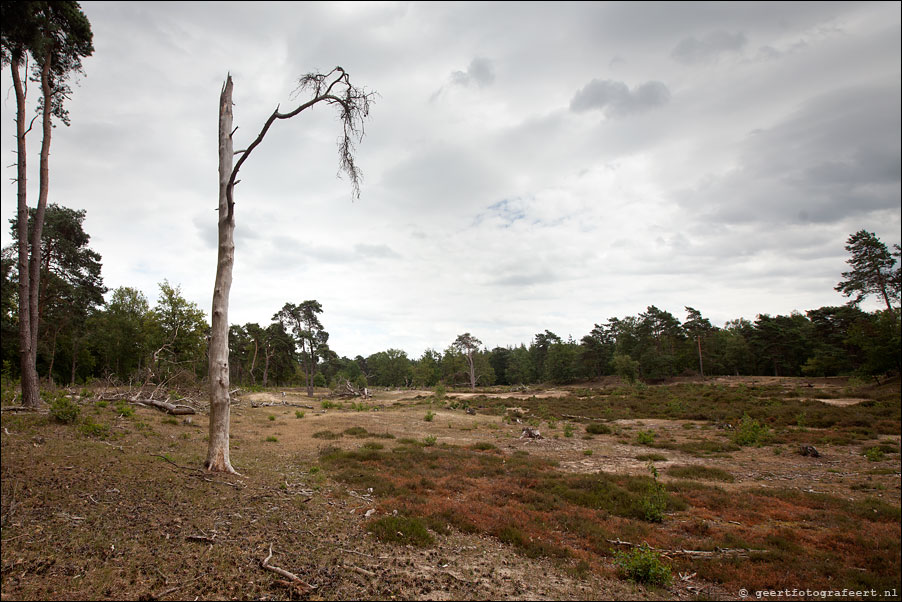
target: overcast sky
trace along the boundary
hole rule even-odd
[[[846,265],[845,239],[860,228],[875,232],[887,245],[900,240],[900,3],[439,3],[200,3],[82,2],[94,32],[95,51],[69,104],[72,125],[54,130],[49,201],[84,210],[92,248],[102,254],[105,286],[140,288],[153,305],[166,278],[209,314],[216,259],[218,97],[227,72],[234,78],[235,149],[245,148],[277,104],[289,109],[298,75],[341,65],[356,85],[379,93],[356,157],[364,175],[360,199],[352,201],[350,182],[337,178],[339,121],[326,105],[276,125],[243,167],[236,195],[236,256],[229,322],[266,324],[284,303],[317,299],[333,350],[348,357],[398,347],[416,358],[428,347],[444,350],[459,333],[470,332],[490,347],[526,343],[544,329],[578,339],[607,318],[638,314],[653,304],[685,320],[684,306],[696,307],[717,326],[730,319],[842,304],[847,300],[833,289]],[[8,68],[2,74],[3,225],[15,214],[14,100]],[[30,207],[37,202],[38,129],[29,135]],[[12,240],[5,224],[3,246]]]

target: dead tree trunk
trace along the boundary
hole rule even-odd
[[[230,419],[228,323],[228,308],[234,258],[234,218],[227,192],[232,171],[233,156],[232,127],[233,116],[232,107],[232,81],[229,74],[220,96],[218,145],[219,163],[218,248],[218,258],[212,306],[212,326],[209,353],[210,408],[208,452],[205,465],[208,470],[220,472],[235,473],[235,469],[231,466],[229,452]]]
[[[267,120],[259,134],[246,149],[238,152],[241,156],[233,168],[233,145],[232,78],[228,75],[220,96],[218,145],[219,163],[218,249],[217,269],[213,295],[211,339],[209,349],[210,413],[208,454],[205,464],[207,470],[236,473],[229,460],[230,402],[229,389],[228,309],[234,259],[234,186],[238,183],[237,176],[241,166],[260,143],[273,123],[278,119],[288,119],[321,102],[339,106],[344,134],[339,140],[340,167],[350,176],[355,192],[359,193],[359,173],[354,162],[354,138],[361,138],[363,118],[367,116],[372,94],[351,86],[347,74],[339,66],[327,74],[308,74],[300,78],[298,91],[311,90],[314,97],[288,113],[280,113],[278,106]]]

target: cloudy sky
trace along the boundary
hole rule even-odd
[[[353,201],[348,180],[337,178],[339,121],[326,105],[276,125],[243,168],[236,196],[236,260],[229,321],[266,323],[284,303],[319,299],[333,349],[341,355],[371,354],[394,346],[417,358],[427,346],[442,350],[460,333],[471,332],[490,347],[526,343],[544,329],[578,339],[607,318],[638,314],[651,304],[685,318],[684,305],[697,308],[714,323],[844,303],[833,287],[846,267],[845,239],[860,228],[875,232],[889,245],[900,239],[900,3],[419,3],[188,3],[82,2],[93,28],[95,52],[69,105],[73,125],[54,130],[50,201],[87,211],[86,228],[102,258],[106,286],[136,286],[154,303],[163,279],[180,285],[185,296],[209,312],[216,259],[218,94],[228,71],[234,78],[235,149],[248,145],[277,104],[289,109],[298,75],[341,65],[357,86],[379,93],[356,157],[364,175],[360,199]],[[2,75],[3,224],[15,214],[14,123],[15,105],[8,68]],[[36,202],[38,130],[29,135],[31,206]]]

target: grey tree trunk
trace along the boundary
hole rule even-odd
[[[209,471],[236,473],[230,462],[229,447],[230,420],[228,322],[228,308],[234,258],[234,219],[227,195],[233,162],[232,121],[232,81],[229,74],[221,92],[219,112],[219,196],[218,219],[218,258],[212,306],[212,327],[209,354],[210,407],[208,452],[205,466]]]
[[[472,350],[468,350],[467,357],[468,362],[469,366],[470,386],[472,391],[475,391],[476,384],[475,369],[475,364]]]

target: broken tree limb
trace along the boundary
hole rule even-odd
[[[134,403],[139,403],[151,406],[162,411],[164,411],[172,415],[189,415],[196,414],[195,409],[190,406],[178,404],[173,404],[168,402],[149,399],[136,399]]]
[[[269,564],[269,561],[272,556],[272,545],[270,543],[268,555],[261,563],[262,568],[276,573],[290,580],[291,585],[300,586],[309,590],[315,589],[315,587],[305,582],[292,573],[286,570]]]
[[[638,544],[618,539],[614,540],[605,540],[611,544],[633,548],[644,547],[667,557],[681,555],[696,558],[713,558],[722,555],[738,557],[748,557],[751,552],[765,552],[768,550],[752,549],[728,548],[716,548],[712,551],[698,550],[674,549],[667,549],[651,547],[646,543]]]

